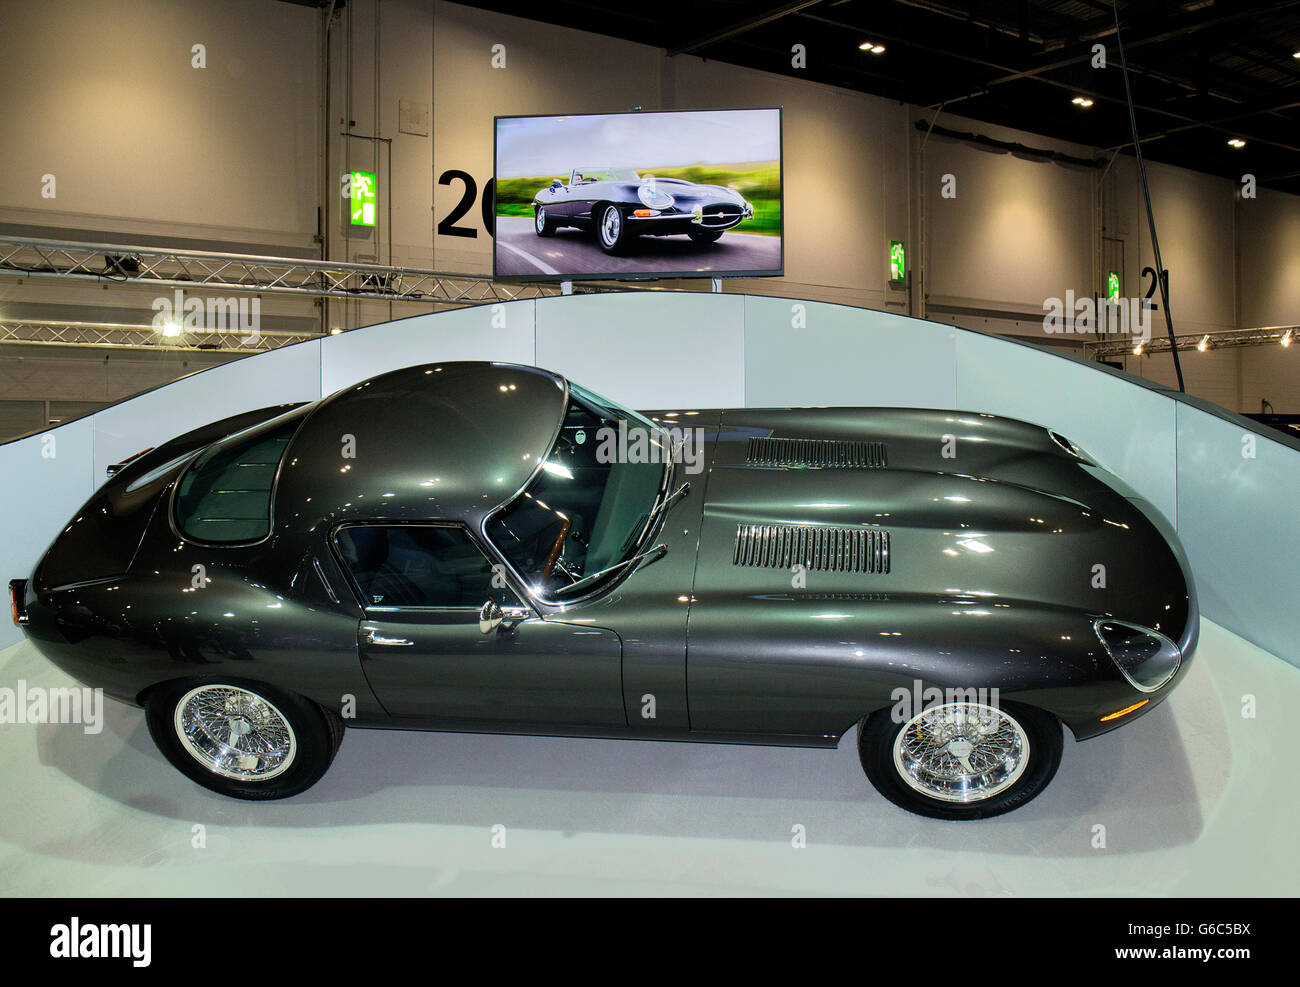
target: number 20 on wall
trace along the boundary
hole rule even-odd
[[[460,199],[448,214],[437,223],[436,232],[441,235],[472,238],[477,238],[477,228],[457,224],[472,208],[478,192],[477,182],[468,172],[457,169],[448,169],[438,176],[438,185],[449,186],[458,181],[462,183],[462,194]],[[494,236],[495,205],[494,200],[494,178],[488,180],[484,187],[480,205],[483,224],[489,236]]]

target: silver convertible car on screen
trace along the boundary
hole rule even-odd
[[[566,184],[557,179],[536,194],[533,200],[536,235],[547,237],[566,226],[594,232],[601,249],[610,254],[624,253],[638,235],[686,235],[698,243],[710,243],[720,238],[724,232],[753,216],[753,206],[736,191],[723,186],[696,184],[685,180],[644,176],[629,168],[589,167],[573,169]]]
[[[955,820],[995,815],[1023,805],[1050,782],[1062,752],[1063,727],[1081,741],[1137,719],[1164,700],[1186,672],[1198,635],[1198,613],[1186,560],[1166,519],[1070,440],[1044,427],[973,412],[860,408],[631,411],[535,366],[447,362],[394,370],[310,404],[249,412],[185,434],[124,464],[64,528],[29,578],[12,581],[13,614],[39,651],[81,682],[141,708],[161,753],[198,784],[241,799],[272,799],[302,793],[327,771],[347,726],[830,747],[855,729],[864,772],[883,796],[914,812]]]

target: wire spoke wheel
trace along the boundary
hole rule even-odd
[[[297,751],[297,738],[288,720],[275,705],[256,693],[232,685],[206,685],[189,690],[175,706],[174,723],[176,734],[184,749],[205,768],[219,776],[240,781],[266,781],[281,775],[293,764]]]
[[[539,206],[536,211],[535,220],[536,229],[539,233],[544,231],[546,228],[546,222],[545,207]]]
[[[976,703],[950,703],[932,707],[914,717],[899,730],[893,744],[893,764],[904,782],[922,795],[947,802],[972,803],[990,799],[1014,785],[1024,772],[1030,758],[1030,743],[1026,732],[1015,718],[999,708]]]

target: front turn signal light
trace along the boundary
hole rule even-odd
[[[1142,700],[1142,701],[1113,713],[1107,715],[1100,718],[1100,722],[1105,722],[1117,719],[1135,711],[1148,704],[1151,700]]]

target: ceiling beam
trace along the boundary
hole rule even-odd
[[[669,56],[689,53],[697,50],[737,36],[764,25],[796,13],[820,3],[822,0],[798,0],[787,4],[697,39],[686,44],[668,51]]]

